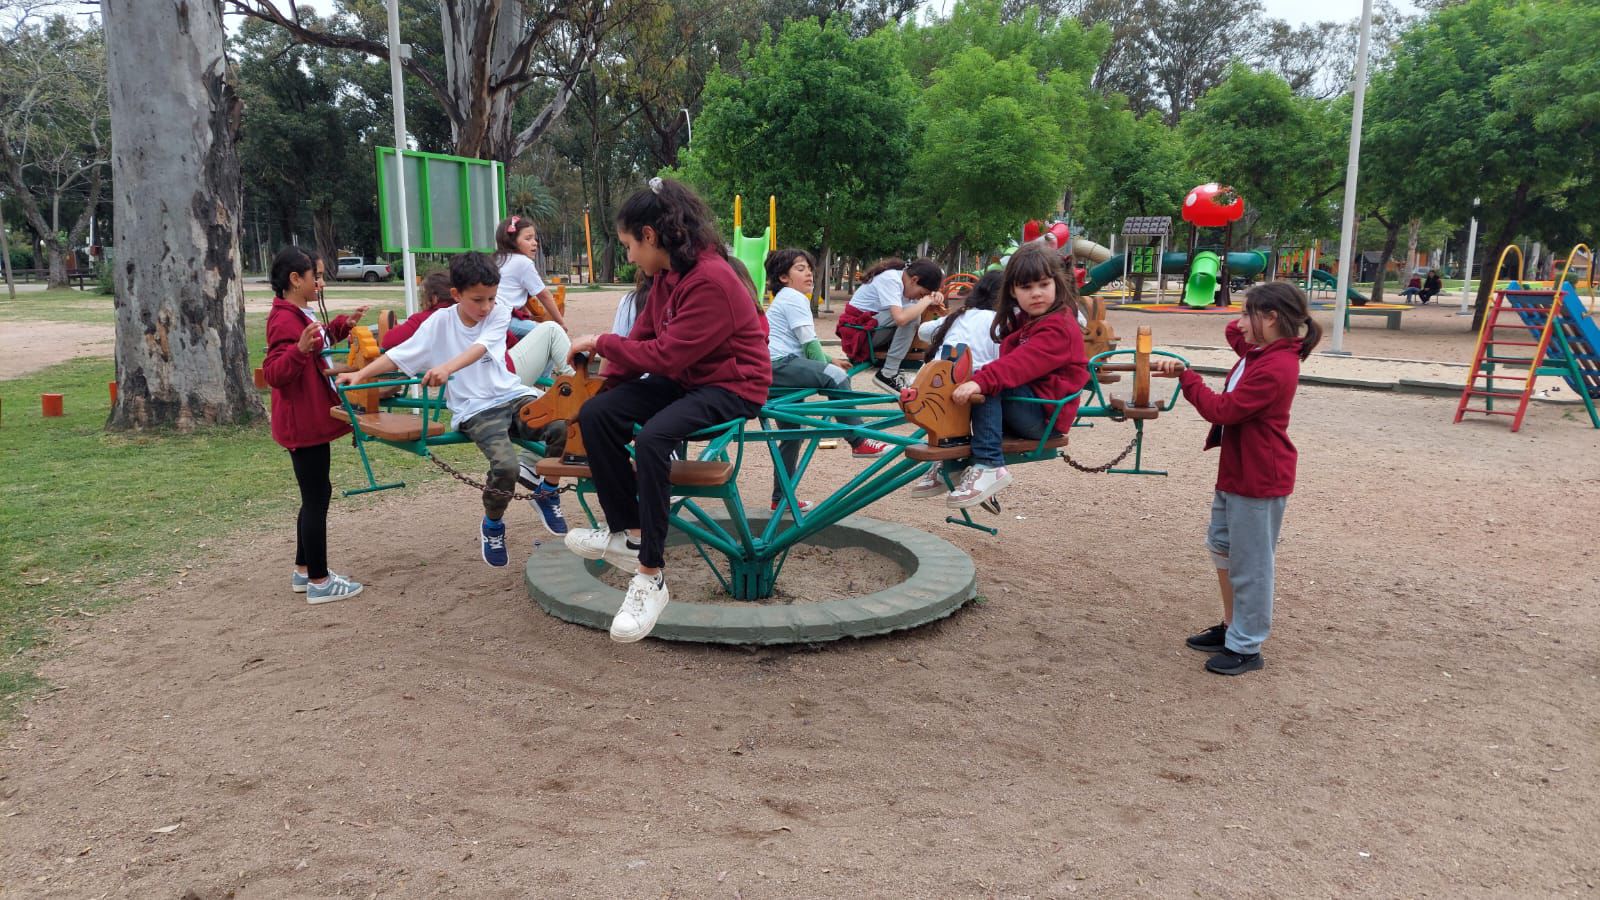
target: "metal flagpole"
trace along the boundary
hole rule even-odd
[[[1345,188],[1333,327],[1330,354],[1347,355],[1343,343],[1354,238],[1354,221],[1359,165],[1360,149],[1372,14],[1372,0],[1363,0],[1359,42],[1355,73],[1354,99]]]
[[[1474,197],[1473,212],[1469,227],[1469,237],[1463,270],[1463,284],[1459,309],[1456,315],[1461,316],[1470,315],[1469,304],[1469,295],[1472,278],[1472,268],[1475,251],[1475,245],[1477,226],[1477,221],[1476,217],[1480,202],[1480,198]]]

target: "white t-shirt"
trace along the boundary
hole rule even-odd
[[[528,298],[536,296],[546,289],[546,285],[532,260],[526,256],[518,253],[508,255],[504,263],[500,265],[500,281],[497,291],[496,300],[498,304],[513,310],[525,306]]]
[[[971,355],[974,373],[999,357],[999,345],[992,340],[991,330],[995,317],[994,310],[975,309],[959,315],[944,338],[939,354],[942,358],[942,348],[966,344]],[[947,317],[942,317],[923,324],[919,327],[919,338],[928,342]]]
[[[869,313],[875,314],[891,307],[900,308],[904,302],[903,269],[890,269],[880,273],[858,288],[848,304]]]
[[[814,321],[808,299],[794,288],[784,287],[774,297],[767,310],[769,329],[769,356],[773,361],[790,356],[803,356],[806,344],[817,339]]]
[[[446,402],[457,427],[484,410],[522,396],[534,396],[535,392],[524,385],[506,366],[506,330],[510,315],[504,307],[499,305],[478,325],[470,327],[463,322],[456,308],[448,308],[430,316],[410,338],[387,352],[388,357],[402,370],[413,377],[448,362],[476,344],[487,348],[482,357],[452,375],[447,385]]]
[[[1224,393],[1233,391],[1244,373],[1246,367],[1247,357],[1241,357],[1239,362],[1231,374],[1226,383]]]
[[[611,333],[624,337],[629,335],[637,317],[637,313],[634,304],[636,291],[629,291],[620,299],[613,321]]]

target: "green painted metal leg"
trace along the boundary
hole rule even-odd
[[[730,558],[731,578],[731,592],[737,600],[756,600],[768,598],[772,595],[776,574],[775,560],[773,556],[764,554],[760,557],[753,559]]]

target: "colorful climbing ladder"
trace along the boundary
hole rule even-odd
[[[1523,288],[1518,281],[1522,267],[1521,251],[1512,244],[1502,254],[1494,275],[1497,283],[1508,255],[1516,250],[1519,268],[1507,288],[1496,291],[1494,305],[1484,318],[1474,355],[1472,372],[1459,400],[1454,422],[1460,422],[1467,412],[1512,417],[1512,432],[1519,431],[1539,375],[1561,375],[1582,399],[1594,427],[1600,428],[1594,399],[1600,396],[1600,330],[1587,315],[1572,285],[1565,283],[1565,271],[1557,281],[1561,290]],[[1495,401],[1516,401],[1515,410],[1495,409]],[[1481,408],[1468,405],[1476,398],[1481,398]]]

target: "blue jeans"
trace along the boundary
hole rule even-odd
[[[990,467],[1002,466],[1004,462],[1002,443],[1005,434],[1033,440],[1043,439],[1051,407],[1043,404],[1016,402],[1016,398],[1034,398],[1035,394],[1029,386],[1003,389],[998,397],[986,397],[986,402],[973,406],[971,414],[971,459],[973,463]]]
[[[513,317],[510,321],[507,328],[508,332],[520,338],[531,332],[539,323],[531,320],[519,319]]]
[[[1275,550],[1288,497],[1253,498],[1215,490],[1206,542],[1217,568],[1227,571],[1234,594],[1233,615],[1225,640],[1227,650],[1246,655],[1257,653],[1269,634],[1275,584]]]

